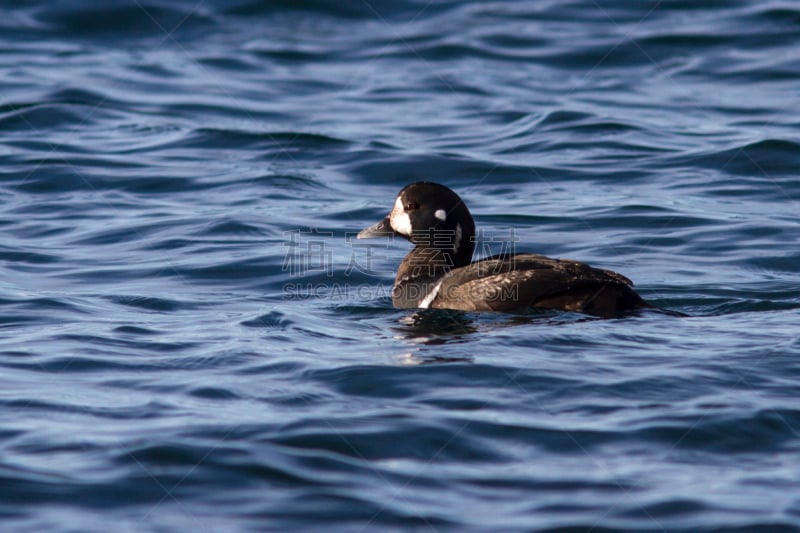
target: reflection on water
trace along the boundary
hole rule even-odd
[[[0,329],[0,514],[3,531],[143,531],[329,531],[376,530],[475,531],[645,531],[796,530],[800,525],[798,313],[800,306],[798,87],[799,4],[776,0],[611,2],[607,1],[241,0],[7,1],[0,8]],[[460,193],[484,233],[480,255],[498,254],[510,239],[516,250],[579,260],[628,275],[646,301],[694,315],[686,320],[651,311],[609,320],[546,311],[512,314],[392,309],[391,280],[409,245],[397,239],[364,247],[352,237],[383,215],[400,187],[421,179],[440,182]]]

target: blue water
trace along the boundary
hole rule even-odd
[[[4,531],[539,531],[736,531],[800,529],[800,179],[800,4],[786,1],[447,1],[65,0],[2,3],[0,20],[0,522]],[[392,309],[389,290],[407,242],[353,241],[354,233],[386,215],[399,188],[421,178],[455,188],[476,215],[482,256],[502,248],[578,259],[628,275],[648,302],[690,315],[689,319],[651,312],[604,321],[570,313],[475,314]]]

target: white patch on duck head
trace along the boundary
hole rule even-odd
[[[447,214],[445,210],[441,209],[437,209],[434,213],[435,218],[436,218],[441,221],[445,221],[447,218]]]
[[[398,196],[392,210],[389,215],[390,226],[391,226],[393,230],[402,235],[409,237],[411,236],[413,230],[409,215],[405,211],[403,204],[402,199]]]

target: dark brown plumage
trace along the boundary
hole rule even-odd
[[[402,308],[438,308],[471,311],[512,311],[528,308],[559,309],[606,317],[617,316],[636,309],[651,307],[631,288],[632,281],[618,273],[592,267],[584,263],[565,259],[555,259],[535,254],[505,254],[471,262],[475,244],[474,240],[475,228],[472,216],[459,196],[445,186],[428,182],[417,182],[401,190],[389,215],[382,221],[358,234],[359,239],[394,234],[404,237],[416,245],[399,266],[393,290],[393,305]]]

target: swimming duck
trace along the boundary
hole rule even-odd
[[[475,245],[475,223],[467,207],[455,192],[439,183],[417,182],[407,186],[400,191],[389,214],[383,220],[357,234],[358,239],[398,235],[408,240],[416,246],[405,256],[398,269],[392,293],[394,308],[433,308],[469,311],[517,311],[528,308],[542,308],[570,311],[605,317],[618,316],[633,310],[650,307],[632,288],[632,282],[624,276],[612,271],[595,268],[580,262],[527,253],[497,255],[472,262]]]

